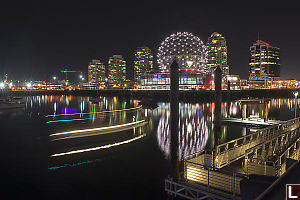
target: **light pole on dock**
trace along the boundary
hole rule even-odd
[[[297,118],[297,105],[298,107],[297,102],[297,97],[299,93],[298,92],[294,92],[295,100],[295,117],[293,118]]]

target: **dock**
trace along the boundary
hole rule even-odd
[[[179,181],[166,179],[165,184],[165,189],[170,195],[183,197],[187,199],[245,199],[255,199],[258,195],[269,187],[273,183],[259,185],[259,180],[263,177],[273,177],[273,179],[279,178],[287,172],[288,167],[287,160],[291,160],[298,163],[300,158],[300,117],[286,121],[260,129],[253,133],[231,141],[215,146],[214,149],[201,151],[185,157],[183,175]],[[259,124],[264,122],[256,122]]]

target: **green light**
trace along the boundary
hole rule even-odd
[[[223,141],[223,137],[225,136],[223,136],[224,134],[222,130],[221,135],[221,141]]]

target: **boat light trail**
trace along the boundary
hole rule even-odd
[[[146,136],[145,134],[143,135],[141,135],[132,139],[116,143],[102,146],[92,148],[77,150],[61,153],[59,153],[51,155],[51,157],[55,157],[67,155],[82,153],[86,152],[99,150],[101,149],[105,149],[117,146],[124,144],[127,144],[139,139],[140,139]]]
[[[70,164],[66,163],[66,164],[59,166],[55,166],[47,168],[50,170],[56,170],[61,168],[70,167],[76,167],[80,165],[93,163],[96,162],[103,161],[104,159],[105,158],[99,159],[100,158],[93,160],[89,161],[91,160],[89,160],[81,162],[74,163]]]
[[[104,118],[106,117],[96,117],[94,118],[84,118],[70,119],[58,120],[54,120],[48,121],[45,123],[50,123],[65,122],[76,121],[80,121],[92,119],[97,119]]]
[[[141,109],[142,107],[143,106],[140,106],[136,107],[124,109],[116,110],[107,111],[97,112],[81,113],[64,114],[48,115],[44,116],[47,117],[54,117],[61,116],[76,115],[82,115],[93,114],[106,113],[115,112],[119,112],[123,111],[132,110]]]
[[[106,134],[117,132],[125,131],[131,129],[140,128],[138,127],[143,127],[148,122],[142,122],[144,123],[140,123],[133,126],[128,126],[121,128],[109,129],[109,130],[93,132],[89,132],[86,134],[78,133],[80,134],[69,134],[64,137],[60,137],[52,140],[50,141],[56,141],[68,139],[71,139],[83,137],[87,137]]]
[[[144,122],[145,122],[145,120],[141,120],[141,121],[134,122],[118,125],[106,127],[96,128],[89,129],[85,129],[70,131],[58,133],[51,134],[50,136],[53,136],[62,135],[76,133],[89,132],[94,131],[107,130],[117,128],[133,125],[138,124]]]

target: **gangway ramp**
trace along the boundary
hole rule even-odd
[[[280,177],[286,170],[286,159],[289,158],[295,160],[299,160],[300,156],[300,146],[299,129],[293,131],[292,133],[294,134],[290,134],[283,137],[279,137],[271,141],[264,144],[259,145],[250,149],[246,151],[245,162],[245,171],[249,174],[258,174],[262,175],[275,176]]]
[[[299,117],[285,122],[279,123],[281,124],[271,126],[261,129],[256,132],[234,140],[228,142],[217,146],[213,152],[212,151],[214,162],[215,167],[221,168],[245,156],[246,150],[258,145],[266,141],[271,140],[282,134],[287,133],[299,127],[300,125],[299,121]]]

